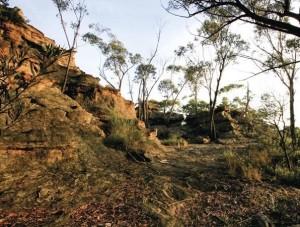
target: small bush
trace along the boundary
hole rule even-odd
[[[138,128],[136,120],[132,120],[124,119],[117,117],[113,113],[109,122],[108,135],[109,133],[108,137],[105,138],[104,143],[106,146],[111,147],[116,149],[127,150],[125,151],[132,149],[137,148],[147,142],[147,139],[143,131]]]
[[[291,158],[292,163],[294,163],[294,165],[300,168],[300,150],[295,151],[294,153],[292,153],[290,158]]]

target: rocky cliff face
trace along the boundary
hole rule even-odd
[[[0,115],[0,126],[1,130],[0,145],[0,151],[5,152],[17,151],[21,152],[32,151],[38,152],[42,150],[47,152],[64,153],[69,152],[94,141],[99,140],[105,136],[102,129],[108,117],[112,112],[122,118],[131,119],[136,118],[133,104],[121,97],[119,92],[111,89],[105,88],[99,85],[99,79],[85,73],[78,68],[75,64],[74,56],[72,58],[68,84],[66,94],[63,94],[60,90],[64,77],[67,61],[67,57],[61,57],[50,69],[51,73],[44,75],[35,83],[21,95],[21,99],[13,105],[12,111]],[[13,47],[19,49],[26,47],[30,51],[34,50],[37,51],[46,45],[56,45],[54,41],[32,26],[28,24],[16,24],[10,21],[0,22],[0,46],[2,55],[9,54],[9,50]],[[22,74],[32,74],[32,69],[29,62],[18,69]],[[28,60],[35,62],[39,60],[33,58]]]

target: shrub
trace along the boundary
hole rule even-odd
[[[138,147],[147,142],[147,139],[144,132],[137,127],[137,123],[136,120],[123,119],[118,117],[114,114],[113,113],[109,121],[108,133],[108,137],[105,138],[104,143],[106,146],[111,147],[116,149],[127,150],[138,148]]]
[[[112,134],[105,138],[104,143],[106,146],[111,147],[115,149],[126,149],[126,140],[121,136],[120,135],[116,135]]]
[[[170,133],[168,136],[168,138],[164,140],[162,140],[162,144],[168,146],[176,146],[181,149],[182,148],[187,146],[188,144],[189,143],[178,134],[176,133]]]

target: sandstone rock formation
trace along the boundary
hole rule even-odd
[[[37,152],[44,151],[42,152],[68,153],[97,140],[100,141],[105,135],[102,128],[110,114],[115,114],[121,118],[132,119],[136,118],[133,104],[121,97],[118,91],[100,86],[98,79],[81,71],[75,64],[74,55],[72,58],[68,84],[66,93],[64,95],[60,90],[64,78],[67,61],[67,56],[61,58],[49,69],[50,73],[43,76],[22,94],[20,100],[13,105],[13,109],[9,113],[1,114],[0,119],[1,136],[0,139],[0,151],[5,153],[31,151]],[[10,21],[0,22],[0,46],[2,55],[8,54],[11,47],[21,49],[26,47],[28,52],[39,51],[44,45],[56,45],[54,41],[32,26],[26,23],[20,24],[16,24]],[[33,74],[29,62],[18,69],[24,74]],[[29,61],[37,62],[39,60],[32,57]]]
[[[239,123],[236,119],[231,116],[231,112],[230,111],[226,109],[219,108],[216,110],[215,117],[215,122],[217,134],[219,138],[235,138],[241,135],[241,130],[239,124]],[[209,135],[210,130],[208,129],[210,128],[209,121],[209,112],[207,111],[202,111],[204,112],[200,112],[196,115],[192,116],[187,116],[186,121],[187,127],[188,127],[192,130],[191,133],[192,134],[196,135],[205,136]]]

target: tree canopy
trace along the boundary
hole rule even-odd
[[[272,29],[286,33],[295,35],[299,37],[300,35],[300,27],[296,25],[300,22],[300,15],[299,10],[295,10],[299,1],[297,0],[226,0],[169,0],[169,4],[168,9],[171,13],[175,10],[184,9],[187,13],[186,17],[192,17],[200,14],[204,14],[210,17],[218,18],[222,18],[223,24],[223,28],[237,21],[242,21],[260,26],[261,27]],[[294,21],[298,22],[294,23]]]

